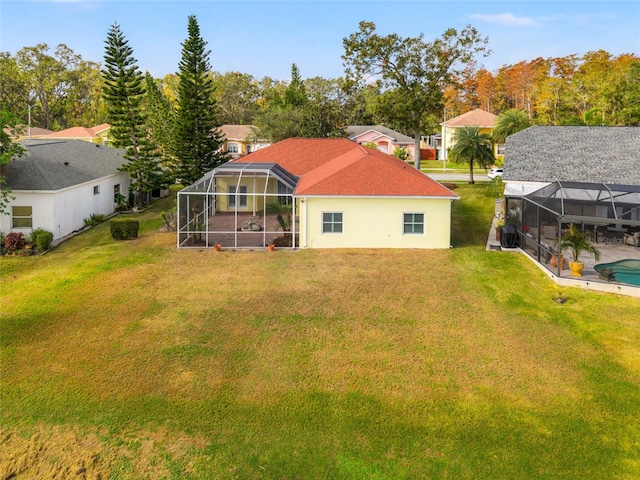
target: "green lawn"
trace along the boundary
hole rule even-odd
[[[427,173],[437,173],[443,171],[443,162],[435,160],[421,160],[420,164],[421,170]],[[460,164],[446,161],[446,173],[469,173],[469,163]],[[474,174],[484,174],[488,173],[489,169],[484,168],[474,165]]]
[[[522,255],[483,250],[495,204],[482,186],[461,184],[456,191],[463,199],[454,203],[453,249],[443,251],[367,250],[244,252],[175,249],[175,234],[158,232],[158,212],[166,208],[166,200],[141,215],[141,238],[127,242],[112,242],[106,222],[74,238],[41,257],[0,258],[1,359],[1,420],[0,478],[58,478],[149,479],[163,478],[232,479],[640,479],[640,304],[639,299],[565,288],[568,304],[555,304],[556,287]]]

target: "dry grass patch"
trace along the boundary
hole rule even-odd
[[[490,252],[467,244],[447,251],[352,250],[291,252],[175,250],[175,235],[146,232],[134,242],[108,242],[99,227],[91,231],[91,247],[80,236],[37,260],[17,258],[0,266],[9,276],[0,294],[5,309],[2,324],[2,419],[9,447],[3,458],[23,459],[29,440],[45,438],[51,452],[42,465],[77,449],[77,458],[59,462],[63,468],[81,468],[71,460],[91,461],[91,447],[99,451],[99,466],[113,478],[415,478],[418,471],[426,478],[602,478],[614,470],[619,478],[632,478],[638,471],[640,432],[640,373],[637,362],[637,301],[593,292],[571,292],[568,305],[553,303],[549,282],[522,256]],[[474,209],[465,207],[463,215],[471,217]],[[465,196],[475,190],[460,187]]]
[[[36,425],[29,436],[25,437],[10,430],[3,430],[0,434],[2,445],[2,455],[0,459],[0,477],[4,479],[35,479],[74,478],[92,480],[119,478],[118,472],[124,465],[128,475],[132,473],[132,478],[168,478],[172,471],[166,466],[167,460],[183,463],[185,473],[193,473],[197,457],[192,452],[208,447],[207,439],[187,436],[183,433],[171,432],[165,430],[128,432],[113,442],[104,442],[109,433],[103,430],[82,432],[75,428],[56,426]]]

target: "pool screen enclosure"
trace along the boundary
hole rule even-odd
[[[178,192],[177,207],[177,239],[178,247],[207,248],[218,244],[228,248],[259,248],[278,241],[280,246],[296,248],[297,238],[297,207],[293,194],[299,178],[288,172],[275,163],[247,163],[229,162],[209,172],[193,184]]]

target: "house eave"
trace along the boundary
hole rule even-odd
[[[441,200],[445,199],[452,200],[458,200],[461,198],[457,195],[451,196],[442,196],[438,195],[424,196],[396,195],[336,195],[338,194],[332,195],[308,194],[303,193],[301,194],[294,193],[293,197],[296,199],[313,198],[329,198],[333,199],[337,198],[350,199],[419,199],[432,200],[437,199]]]

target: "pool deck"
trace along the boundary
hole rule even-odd
[[[620,243],[600,243],[596,245],[600,253],[600,259],[596,262],[592,254],[584,254],[580,256],[585,265],[581,277],[573,277],[568,266],[569,257],[565,263],[565,268],[557,276],[557,269],[552,267],[547,263],[540,263],[533,257],[520,248],[503,248],[496,239],[495,233],[497,216],[494,216],[486,246],[486,250],[521,253],[529,259],[558,285],[563,286],[575,286],[585,289],[627,295],[640,298],[640,287],[616,281],[608,281],[601,279],[599,274],[594,269],[595,264],[609,263],[624,259],[640,259],[640,248]]]

